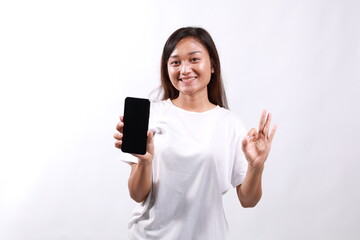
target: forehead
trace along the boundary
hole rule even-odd
[[[184,55],[182,54],[187,55],[190,53],[195,52],[208,53],[205,46],[198,40],[196,38],[188,37],[179,41],[175,48],[171,54],[171,56],[178,55],[176,56]]]

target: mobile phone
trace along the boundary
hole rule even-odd
[[[150,101],[147,99],[138,98],[130,97],[126,97],[124,107],[124,117],[123,121],[124,123],[123,132],[123,136],[121,150],[128,153],[140,154],[142,155],[146,153],[147,139],[147,135],[149,119],[150,109]]]

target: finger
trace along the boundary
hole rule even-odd
[[[268,137],[270,141],[272,141],[278,127],[279,126],[275,124],[270,132],[269,137]]]
[[[116,141],[115,143],[115,147],[121,149],[122,143],[122,141]]]
[[[259,124],[259,129],[258,127],[259,132],[263,132],[264,127],[266,122],[267,110],[263,110],[261,114],[261,116]]]
[[[123,126],[124,126],[123,122],[119,122],[116,126],[116,128],[121,134],[122,132]]]
[[[147,142],[150,143],[153,141],[154,132],[150,130],[147,132],[147,138],[148,136]]]
[[[147,152],[149,152],[151,154],[155,153],[154,152],[154,147],[153,140],[154,134],[150,129],[147,133],[148,138],[147,139]]]
[[[245,150],[248,144],[248,140],[245,136],[242,142],[242,149],[245,153]]]
[[[268,113],[266,120],[265,126],[264,127],[263,132],[266,138],[267,136],[268,138],[269,128],[270,130],[270,125],[272,117],[272,114],[270,113]]]
[[[116,133],[112,136],[117,140],[122,140],[123,134],[121,133]]]
[[[154,151],[153,138],[154,135],[152,131],[150,129],[147,133],[147,140],[146,153],[142,155],[140,154],[131,154],[134,156],[140,159],[144,159],[148,157],[146,156],[153,155]]]
[[[246,136],[244,138],[242,142],[242,149],[245,153],[246,146],[247,147],[249,142],[255,140],[253,139],[257,139],[258,135],[258,134],[255,128],[251,128],[248,132]]]
[[[254,140],[258,138],[258,133],[256,129],[255,128],[251,128],[248,133],[246,137],[245,138],[246,141],[250,141]]]
[[[255,128],[251,128],[248,132],[247,135],[248,137],[252,137],[256,135],[257,133],[256,129]]]
[[[116,127],[116,129],[120,132],[122,132],[123,124],[124,126],[123,120],[124,122],[124,116],[121,115],[119,116],[120,122],[119,121]]]

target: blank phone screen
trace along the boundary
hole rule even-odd
[[[125,99],[124,112],[124,118],[123,137],[121,151],[129,153],[142,154],[146,154],[147,136],[149,117],[150,101],[147,99],[128,97]]]

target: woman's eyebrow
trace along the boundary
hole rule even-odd
[[[187,55],[191,55],[197,53],[203,53],[200,51],[194,51],[192,52],[191,52]]]
[[[193,51],[187,54],[190,55],[198,53],[202,53],[202,51]],[[168,58],[177,58],[180,56],[178,55],[172,55]]]

